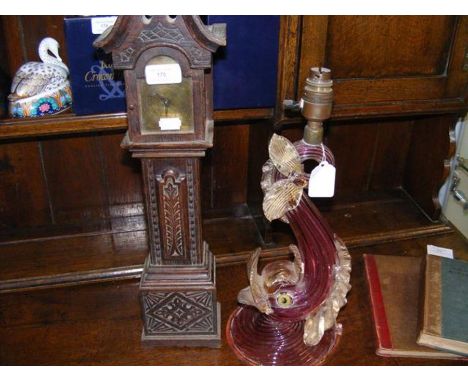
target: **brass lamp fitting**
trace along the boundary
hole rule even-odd
[[[331,70],[326,68],[319,67],[315,67],[310,69],[309,77],[306,79],[306,83],[301,101],[301,113],[307,120],[307,124],[304,131],[304,141],[309,144],[313,145],[322,143],[323,131],[323,121],[329,118],[331,114],[333,94],[331,75]]]

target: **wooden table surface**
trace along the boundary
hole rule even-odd
[[[236,306],[236,296],[239,290],[247,285],[245,265],[233,265],[217,269],[219,299],[222,305],[222,328],[223,340],[221,349],[189,348],[153,348],[142,345],[140,339],[142,325],[138,297],[138,281],[134,280],[2,294],[0,298],[0,365],[241,365],[227,344],[224,333],[227,318]],[[363,265],[362,253],[370,253],[409,256],[420,256],[424,254],[426,245],[431,244],[453,248],[456,256],[468,259],[468,244],[455,233],[399,241],[362,248],[355,248],[351,252],[353,258],[352,289],[348,296],[348,302],[337,319],[343,324],[343,334],[336,350],[326,361],[325,365],[466,365],[468,362],[406,358],[385,358],[375,355],[374,332]]]

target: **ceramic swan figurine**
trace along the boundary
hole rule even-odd
[[[62,61],[59,55],[59,43],[53,38],[47,37],[40,42],[38,50],[39,56],[42,62],[29,62],[21,66],[16,73],[11,86],[11,93],[8,98],[10,103],[10,115],[15,118],[30,117],[34,117],[57,113],[69,108],[72,101],[70,85],[68,78],[69,72],[68,68]]]

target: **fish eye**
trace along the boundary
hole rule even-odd
[[[289,294],[285,292],[281,292],[283,293],[279,293],[276,298],[277,304],[281,307],[285,308],[290,306],[293,302],[292,296]]]

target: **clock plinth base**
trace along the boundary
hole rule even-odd
[[[140,296],[144,326],[142,336],[142,343],[153,346],[182,346],[221,347],[220,310],[220,305],[217,301],[216,295],[215,272],[215,259],[204,242],[202,264],[184,265],[154,265],[147,259],[140,284]]]
[[[149,335],[145,334],[145,330],[143,329],[141,338],[143,346],[158,347],[196,347],[221,348],[221,307],[218,302],[216,308],[217,322],[217,330],[215,334],[211,335],[186,335],[180,334],[163,336],[159,335]]]

